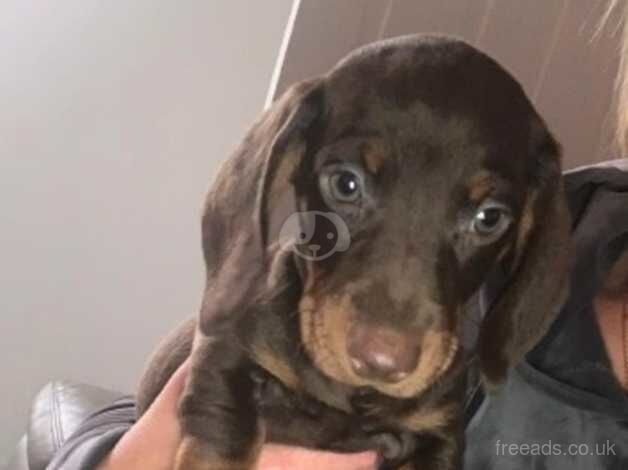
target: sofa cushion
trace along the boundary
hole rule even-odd
[[[120,398],[123,394],[94,386],[61,380],[50,382],[37,394],[32,406],[27,438],[27,453],[30,470],[44,470],[54,454],[66,440],[87,417],[99,409]]]

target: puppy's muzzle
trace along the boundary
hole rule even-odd
[[[354,323],[349,330],[347,341],[347,351],[353,371],[362,378],[392,383],[400,382],[406,378],[417,368],[420,351],[420,344],[419,335],[400,331],[392,328],[361,323]]]

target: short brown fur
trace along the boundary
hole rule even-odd
[[[373,450],[380,454],[380,469],[460,470],[463,445],[463,404],[469,364],[479,364],[479,373],[488,389],[500,386],[509,371],[547,330],[566,292],[570,222],[561,184],[560,149],[517,82],[494,61],[461,40],[436,36],[409,36],[376,43],[352,53],[327,74],[295,85],[258,119],[234,154],[224,163],[207,198],[202,219],[202,238],[207,277],[199,314],[165,342],[148,367],[138,394],[138,409],[142,414],[178,365],[191,354],[191,368],[178,411],[184,437],[175,470],[252,470],[264,441],[346,452]],[[462,321],[469,303],[498,268],[507,273],[503,288],[482,320],[477,346],[466,351],[462,345]],[[494,226],[479,230],[477,220],[484,207],[505,207]],[[281,213],[280,202],[288,198],[299,215]],[[277,219],[293,231],[287,236],[273,232]]]

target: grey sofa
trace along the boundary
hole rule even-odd
[[[56,451],[87,417],[99,409],[120,398],[123,394],[93,386],[65,381],[54,381],[46,385],[37,395],[33,402],[27,431],[18,444],[11,459],[4,470],[44,470]]]

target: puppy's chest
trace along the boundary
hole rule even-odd
[[[427,438],[424,444],[419,435],[404,428],[391,419],[383,418],[388,412],[389,416],[394,411],[384,406],[376,411],[372,408],[353,412],[343,411],[323,403],[307,394],[295,392],[284,386],[274,378],[268,376],[257,382],[256,397],[260,413],[264,421],[266,433],[266,441],[318,449],[343,452],[376,451],[382,460],[388,464],[404,461],[419,450],[422,445],[429,443]]]
[[[354,387],[334,385],[319,372],[304,355],[300,342],[298,326],[276,315],[268,314],[253,317],[239,332],[240,339],[251,354],[250,358],[256,370],[254,377],[257,408],[265,424],[265,441],[318,449],[344,452],[377,451],[382,461],[381,469],[394,467],[434,443],[433,435],[449,425],[452,416],[448,407],[452,400],[448,393],[437,393],[430,399],[419,404],[417,400],[399,399],[385,396],[373,391],[358,391]]]

